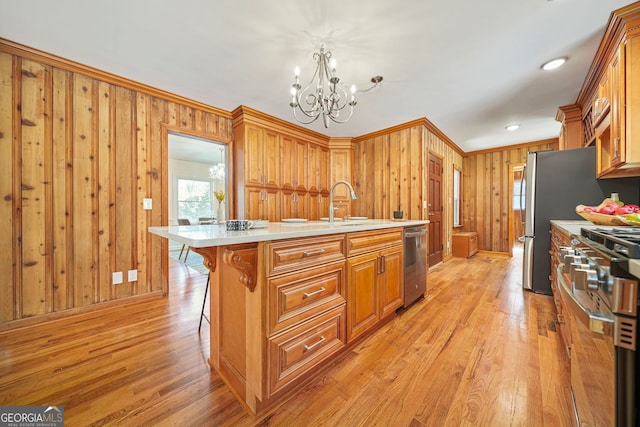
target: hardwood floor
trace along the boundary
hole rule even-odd
[[[521,258],[517,253],[513,258],[479,253],[471,259],[455,258],[430,270],[427,296],[352,349],[304,390],[259,423],[264,426],[570,426],[569,374],[564,351],[556,327],[554,306],[551,297],[521,291]],[[197,330],[206,276],[172,260],[170,268],[170,297],[81,315],[40,326],[0,334],[0,405],[64,405],[66,425],[174,425],[178,426],[255,425],[219,377],[207,364],[209,336],[206,322],[199,336]]]

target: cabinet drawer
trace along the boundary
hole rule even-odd
[[[270,333],[274,333],[288,327],[304,321],[317,314],[345,302],[345,261],[339,261],[329,264],[293,273],[278,276],[268,281],[269,302],[268,311]]]
[[[351,233],[347,235],[347,255],[349,257],[378,250],[387,248],[390,246],[403,244],[403,233],[402,229],[398,228],[397,229],[387,230],[379,230]]]
[[[289,272],[300,269],[314,266],[337,260],[344,259],[345,255],[345,251],[344,234],[339,234],[312,238],[294,239],[280,242],[271,243],[267,245],[267,256],[268,276]]]
[[[345,308],[344,304],[332,310],[318,316],[312,320],[297,327],[291,328],[285,332],[269,340],[269,394],[271,395],[310,371],[317,365],[341,349],[345,346]]]

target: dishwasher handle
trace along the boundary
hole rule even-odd
[[[404,236],[407,237],[414,237],[423,236],[427,234],[427,229],[425,228],[412,228],[414,229],[409,229],[405,230]]]

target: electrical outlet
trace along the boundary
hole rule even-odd
[[[112,283],[113,285],[122,284],[123,282],[123,272],[113,272],[112,275]]]
[[[423,202],[423,208],[425,208],[426,210],[427,206],[427,202],[425,199]]]
[[[128,282],[134,282],[138,280],[138,271],[136,270],[129,270],[128,273]]]
[[[146,210],[151,210],[152,208],[152,199],[150,198],[144,198],[143,201],[143,209]]]

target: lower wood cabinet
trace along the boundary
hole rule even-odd
[[[362,254],[347,258],[347,340],[350,342],[377,325],[380,320],[395,312],[403,304],[404,292],[404,255],[402,243],[402,232],[394,231],[390,232],[376,233],[366,232],[349,234],[347,247]],[[368,248],[368,252],[363,248]]]
[[[403,230],[399,228],[336,234],[207,248],[200,251],[206,255],[207,264],[215,267],[211,274],[211,318],[210,363],[252,414],[261,415],[291,396],[297,388],[330,362],[331,358],[349,346],[351,341],[367,332],[371,332],[403,304],[404,270]]]

